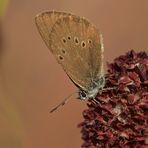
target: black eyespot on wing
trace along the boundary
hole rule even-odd
[[[92,40],[88,39],[88,43],[91,44],[92,42]]]
[[[74,41],[77,45],[79,42],[78,38],[76,37],[75,36]]]
[[[61,50],[64,55],[65,53],[67,52],[63,49]]]
[[[61,60],[64,60],[64,58],[60,55],[57,57]]]
[[[63,43],[66,43],[66,39],[64,38],[62,39]]]
[[[81,45],[83,48],[86,46],[86,43],[83,41],[82,40]]]
[[[71,37],[70,36],[66,37],[69,39],[67,40],[71,40]]]

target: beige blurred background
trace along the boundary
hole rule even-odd
[[[107,61],[111,61],[116,57],[126,52],[131,49],[135,49],[137,51],[148,49],[148,0],[128,0],[124,1],[114,0],[10,0],[7,10],[1,20],[1,26],[3,46],[1,47],[0,84],[0,148],[77,148],[81,147],[82,142],[81,138],[80,129],[77,128],[77,124],[83,121],[82,112],[86,107],[86,103],[75,99],[73,99],[64,106],[52,114],[49,113],[49,109],[61,101],[65,97],[77,89],[69,79],[48,50],[41,38],[37,30],[34,22],[34,18],[36,14],[44,10],[53,10],[70,12],[87,18],[93,22],[101,31],[104,37],[105,53],[105,58],[104,63]]]

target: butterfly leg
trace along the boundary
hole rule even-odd
[[[110,90],[114,90],[118,88],[116,87],[109,87],[107,88],[102,88],[102,91]]]
[[[90,101],[95,107],[100,106],[101,106],[101,104],[97,99],[96,101],[96,97],[91,98],[89,99]]]

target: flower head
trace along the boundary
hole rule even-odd
[[[111,147],[118,148],[123,148],[127,147],[134,148],[144,148],[148,147],[148,143],[145,141],[148,137],[148,55],[144,52],[135,53],[133,50],[115,59],[113,63],[108,64],[108,72],[105,77],[106,81],[105,87],[100,94],[99,92],[97,96],[94,101],[90,99],[87,105],[88,109],[84,110],[83,113],[84,121],[78,125],[81,128],[82,138],[84,142],[82,146],[84,148],[113,148]]]

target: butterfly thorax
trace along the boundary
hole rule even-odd
[[[95,81],[93,79],[91,86],[86,90],[80,89],[79,93],[80,99],[80,100],[84,100],[89,98],[93,98],[94,99],[98,93],[99,91],[100,93],[103,88],[105,84],[105,78],[104,77],[100,77],[99,79]]]

